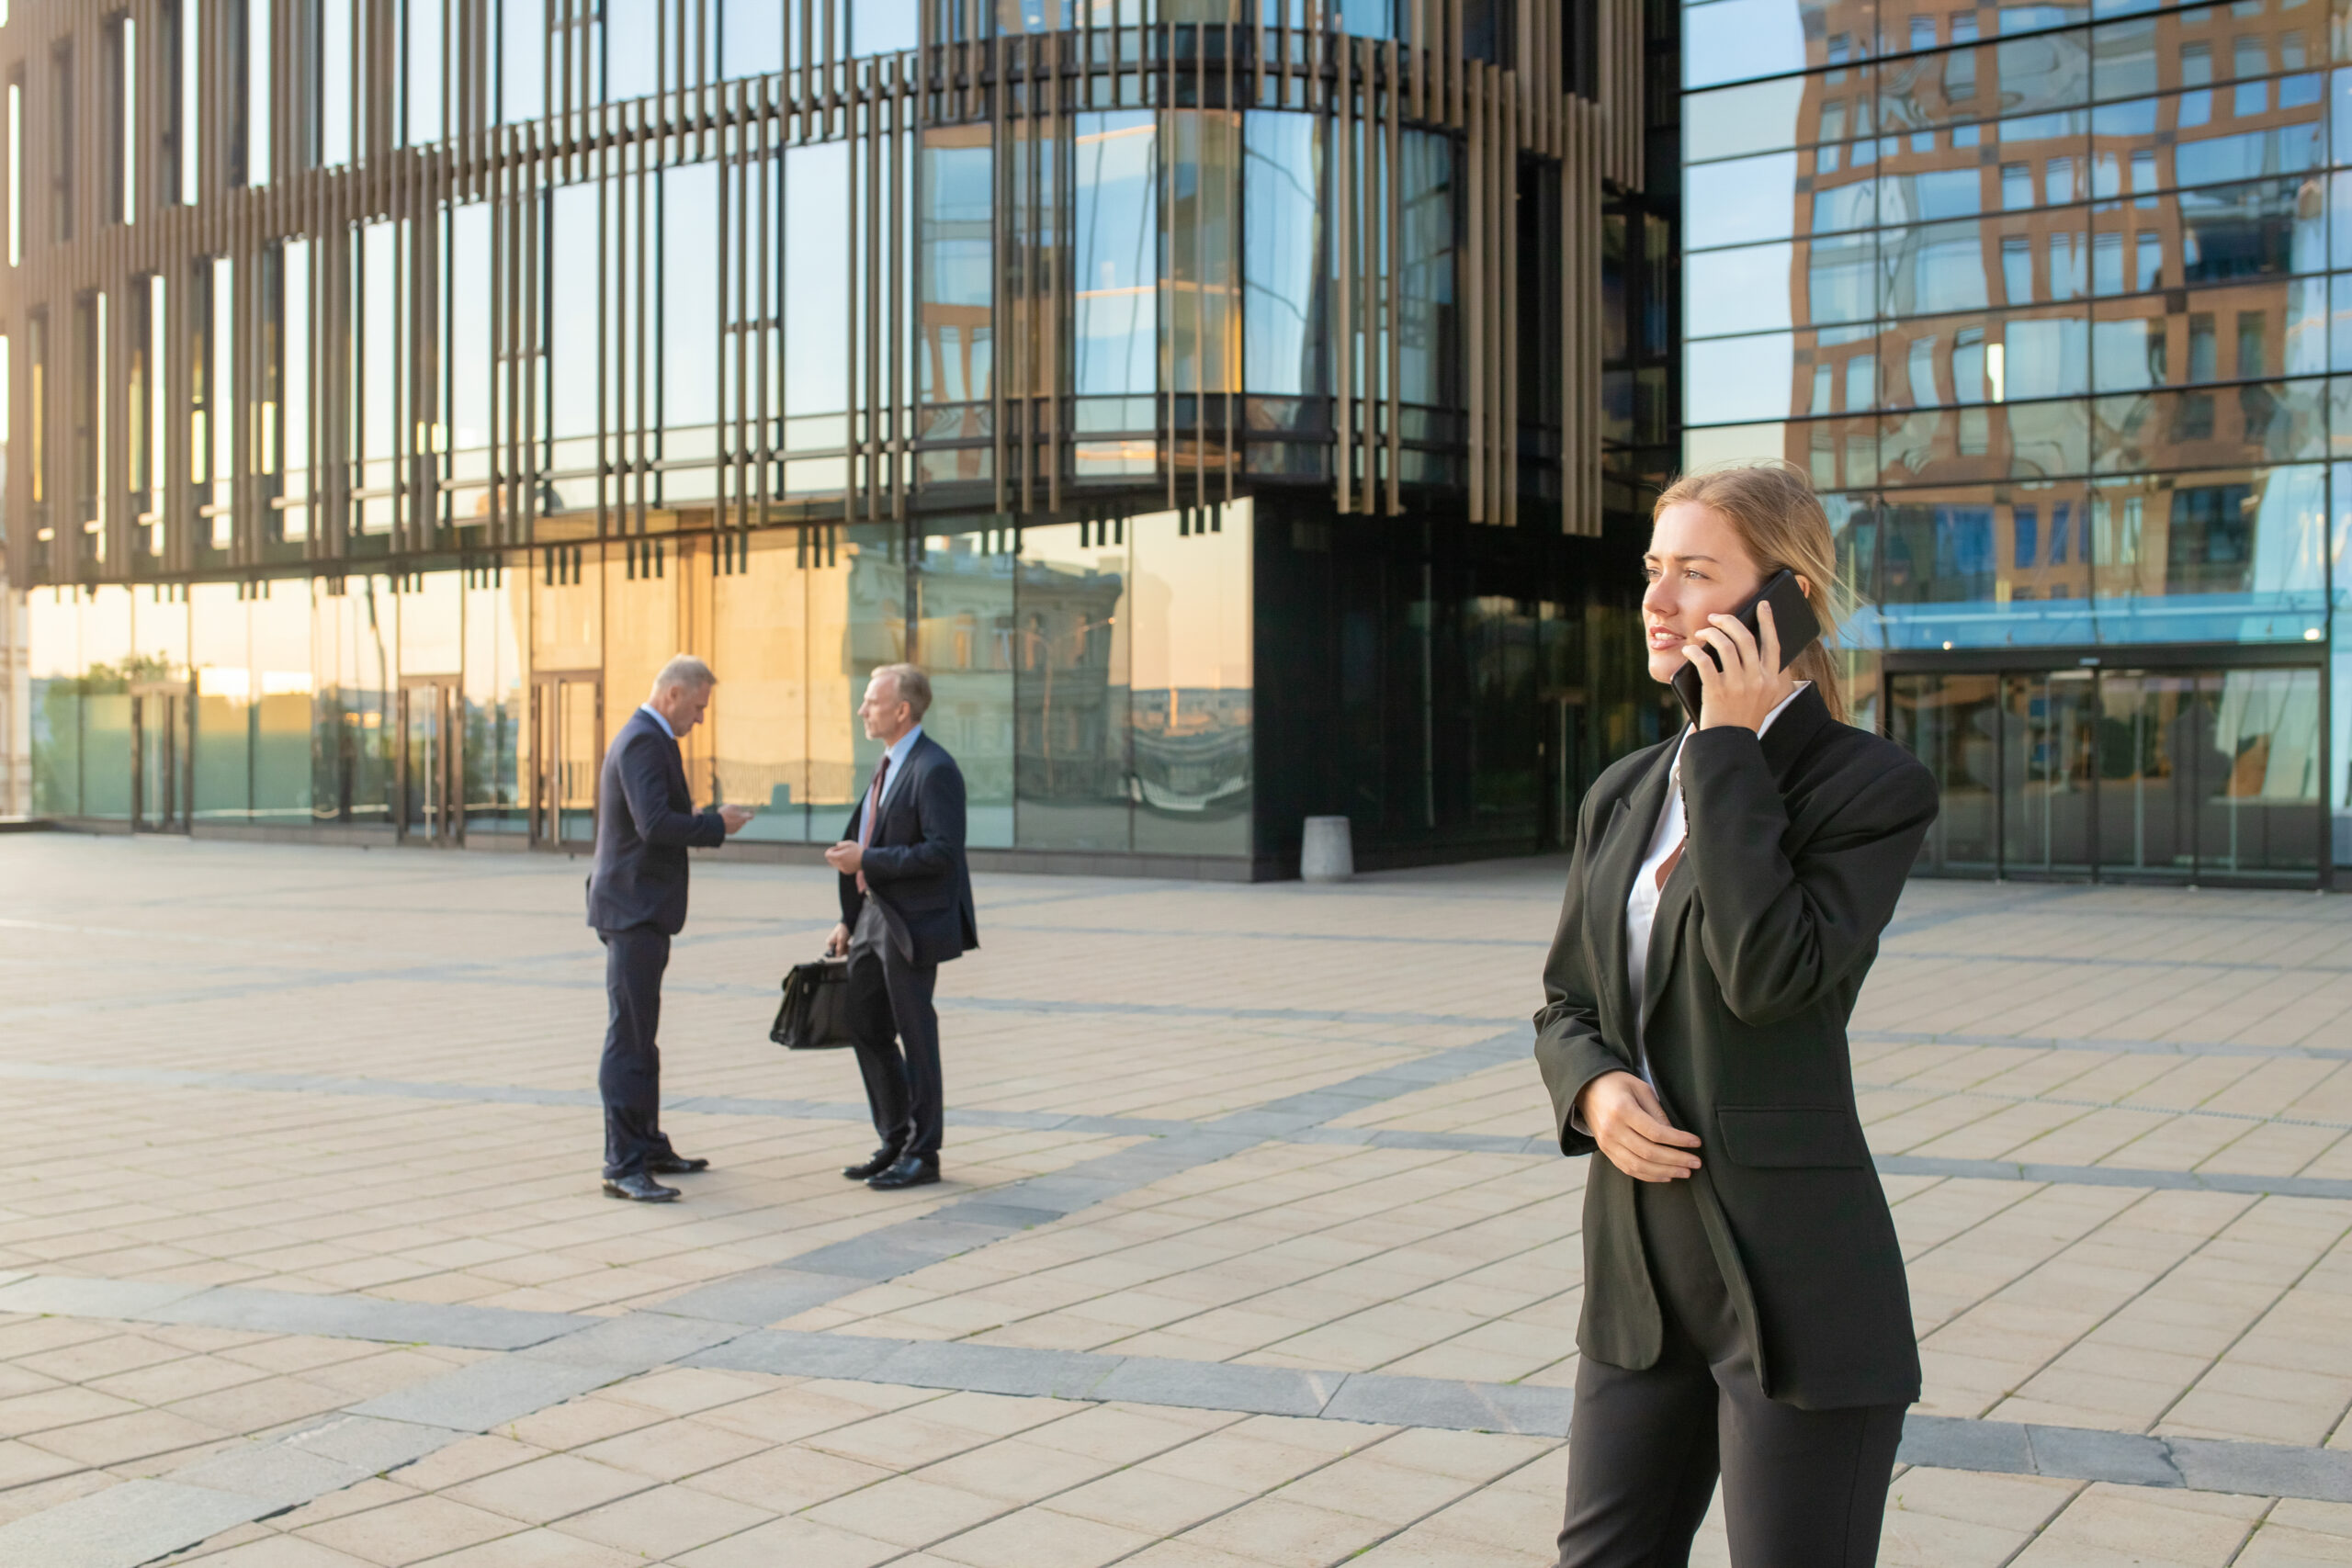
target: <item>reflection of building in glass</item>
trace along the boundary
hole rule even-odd
[[[1707,0],[1685,6],[1685,412],[1693,458],[1785,456],[1831,494],[1851,589],[1871,608],[1856,621],[1858,701],[1940,770],[1948,794],[1928,863],[1955,872],[2311,881],[2352,860],[2352,646],[2329,612],[2351,584],[2342,555],[2352,483],[2333,459],[2352,450],[2351,349],[2333,324],[2352,310],[2352,226],[2336,197],[2352,191],[2352,98],[2328,74],[2335,23],[2300,0],[2245,0],[2233,6],[1946,5],[1917,0]]]
[[[1674,0],[1534,7],[1105,0],[1089,6],[612,0],[587,8],[522,0],[127,0],[118,7],[18,0],[0,22],[5,138],[8,566],[28,604],[32,775],[42,813],[162,829],[575,844],[593,832],[596,759],[662,660],[683,648],[708,657],[725,682],[712,722],[685,749],[698,792],[761,807],[752,841],[829,840],[876,760],[853,715],[868,671],[910,657],[937,671],[933,729],[964,759],[978,844],[1229,876],[1279,872],[1308,813],[1350,812],[1366,863],[1556,844],[1589,776],[1660,721],[1630,651],[1634,520],[1678,450],[1674,319]]]

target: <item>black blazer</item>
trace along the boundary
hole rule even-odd
[[[966,785],[950,754],[926,733],[917,739],[888,786],[876,829],[862,858],[865,878],[899,953],[917,964],[937,964],[978,947],[976,917],[966,852]],[[854,875],[839,878],[842,921],[854,930],[865,902]],[[845,840],[858,839],[866,797],[862,794],[842,834]]]
[[[1690,735],[1680,766],[1689,832],[1686,853],[1661,892],[1645,976],[1648,1056],[1668,1116],[1702,1140],[1693,1193],[1768,1396],[1810,1409],[1912,1402],[1922,1379],[1901,1254],[1856,1109],[1845,1025],[1939,802],[1930,773],[1895,743],[1834,721],[1816,690],[1799,694],[1765,735],[1723,727]],[[1566,1154],[1593,1154],[1595,1142],[1568,1125],[1577,1095],[1595,1077],[1632,1066],[1634,1006],[1627,976],[1625,903],[1664,806],[1675,741],[1623,759],[1601,776],[1583,802],[1562,918],[1547,962],[1535,1048]],[[1634,1180],[1601,1156],[1589,1172],[1583,1232],[1586,1269],[1579,1349],[1612,1366],[1647,1368],[1661,1352],[1661,1321],[1634,1210]]]
[[[650,924],[673,936],[684,927],[688,901],[688,846],[714,847],[725,842],[724,824],[716,810],[695,813],[678,743],[642,708],[632,716],[604,756],[599,782],[595,863],[588,883],[588,924],[603,931]]]

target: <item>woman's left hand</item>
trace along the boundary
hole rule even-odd
[[[1758,604],[1759,635],[1751,635],[1736,615],[1710,615],[1708,626],[1700,629],[1683,651],[1701,677],[1702,694],[1699,727],[1702,729],[1729,726],[1759,731],[1767,718],[1795,689],[1796,680],[1782,668],[1770,603]],[[1700,653],[1700,643],[1713,649],[1723,667]]]

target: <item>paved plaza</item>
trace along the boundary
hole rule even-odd
[[[835,916],[829,872],[704,861],[670,973],[663,1026],[669,1131],[716,1166],[667,1208],[604,1199],[594,1077],[605,1003],[574,860],[22,834],[0,838],[0,1079],[19,1154],[0,1189],[0,1568],[119,1568],[158,1559],[224,1567],[1093,1568],[1542,1568],[1559,1518],[1579,1292],[1582,1163],[1558,1157],[1528,1040],[1564,865],[1528,861],[1370,877],[1329,889],[984,875],[980,951],[942,971],[950,1130],[942,1186],[883,1196],[839,1178],[875,1141],[845,1054],[785,1055],[764,1038],[783,967],[812,954]],[[1890,1503],[1882,1562],[1927,1568],[2352,1563],[2352,900],[2303,894],[1918,883],[1910,887],[1856,1020],[1855,1073],[1907,1256],[1928,1376]],[[1726,1562],[1717,1518],[1700,1557]]]

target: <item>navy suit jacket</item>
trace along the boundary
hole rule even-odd
[[[862,861],[866,881],[899,952],[914,964],[934,965],[978,946],[974,905],[966,853],[966,788],[959,770],[950,754],[926,733],[916,740],[890,784]],[[854,930],[865,901],[854,874],[839,878],[842,921]],[[863,793],[844,829],[844,840],[858,840],[866,801]]]
[[[602,931],[650,925],[673,936],[684,927],[688,901],[688,847],[717,847],[725,841],[724,825],[717,810],[695,813],[678,744],[651,716],[640,709],[629,719],[604,757],[599,784],[595,863],[588,883],[588,924]]]

